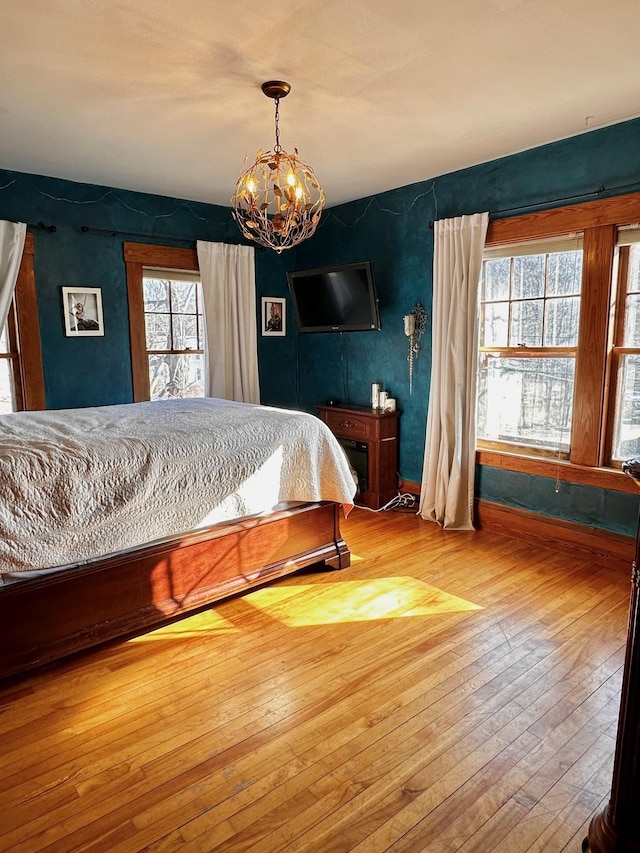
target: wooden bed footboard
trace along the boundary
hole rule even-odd
[[[0,590],[0,678],[19,673],[109,640],[130,636],[225,597],[317,563],[323,563],[330,568],[346,568],[350,563],[350,553],[340,534],[339,522],[340,504],[314,503],[188,535],[178,540],[159,543],[93,562],[87,566],[9,585]]]

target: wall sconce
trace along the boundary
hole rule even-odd
[[[409,352],[407,358],[409,362],[409,374],[410,394],[412,394],[413,376],[414,361],[418,358],[420,350],[420,340],[426,328],[426,313],[421,303],[417,303],[412,312],[403,317],[405,334],[409,339]]]

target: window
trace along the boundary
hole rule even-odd
[[[578,238],[567,238],[555,244],[523,244],[487,252],[483,265],[480,304],[480,367],[478,381],[478,436],[481,440],[508,445],[515,444],[541,452],[549,451],[568,455],[571,427],[582,274],[582,249]]]
[[[610,426],[611,440],[611,461],[615,464],[640,454],[640,230],[621,229],[617,240],[620,247],[617,309],[612,356],[611,379],[613,403],[613,415]]]
[[[204,397],[204,332],[202,291],[199,276],[181,272],[145,268],[143,272],[143,290],[146,346],[149,372],[150,400],[165,399],[179,397]]]
[[[0,414],[23,410],[23,402],[20,361],[17,343],[17,332],[14,300],[11,305],[8,320],[0,334]]]
[[[592,201],[490,222],[480,293],[480,356],[478,378],[478,463],[634,493],[637,488],[618,470],[622,460],[640,454],[640,225],[640,192],[615,198]]]
[[[196,251],[192,250],[144,244],[124,243],[124,252],[127,275],[134,401],[180,397],[204,396],[204,360],[205,346],[202,295]]]
[[[27,233],[24,250],[13,299],[5,327],[0,330],[0,415],[22,410],[37,410],[45,408],[44,384],[33,264],[34,248],[33,234]]]

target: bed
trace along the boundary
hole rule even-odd
[[[346,457],[330,431],[319,419],[305,413],[209,399],[167,401],[60,411],[17,413],[0,418],[0,677],[6,677],[109,640],[125,637],[285,574],[322,562],[329,568],[346,568],[351,558],[340,532],[340,515],[352,506],[355,486]]]

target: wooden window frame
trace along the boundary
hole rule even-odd
[[[610,318],[618,296],[618,275],[615,268],[617,233],[619,227],[640,221],[640,192],[628,195],[576,204],[490,222],[485,243],[488,247],[558,236],[575,232],[583,232],[583,262],[580,325],[577,351],[570,460],[538,458],[527,454],[526,448],[519,452],[479,448],[475,460],[480,464],[637,494],[637,489],[627,476],[609,464],[613,400],[613,330]]]
[[[150,397],[148,355],[146,345],[145,318],[143,288],[143,268],[150,267],[198,272],[199,268],[196,250],[156,245],[125,242],[123,247],[126,271],[129,313],[133,389],[135,402],[149,401]]]
[[[610,336],[609,357],[607,367],[607,400],[608,404],[605,416],[605,444],[608,466],[614,468],[621,468],[622,461],[612,459],[613,442],[615,427],[617,387],[620,362],[620,357],[624,355],[640,355],[640,347],[629,347],[624,345],[624,332],[626,316],[626,307],[629,265],[629,245],[623,245],[618,248],[617,269],[614,273],[615,283],[617,288],[613,295],[611,308],[612,318]]]
[[[32,233],[27,233],[13,297],[7,320],[9,349],[15,354],[9,357],[12,362],[16,410],[44,410],[46,406],[39,321],[34,269],[35,241]]]

